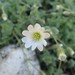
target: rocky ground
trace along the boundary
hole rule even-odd
[[[37,59],[34,51],[28,50],[24,48],[23,49],[19,47],[17,47],[14,45],[10,45],[5,47],[1,49],[0,50],[0,75],[40,75],[39,71],[40,73],[40,68],[39,63]]]

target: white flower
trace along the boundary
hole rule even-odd
[[[65,61],[67,57],[65,53],[60,53],[58,57],[59,60],[61,61]]]
[[[31,46],[31,50],[35,50],[37,47],[41,52],[43,49],[43,45],[46,46],[47,44],[46,40],[44,40],[50,37],[50,34],[46,32],[45,33],[45,28],[40,26],[40,24],[36,23],[34,26],[34,27],[31,25],[28,26],[28,30],[24,30],[22,33],[25,37],[22,38],[22,40],[25,44],[25,45],[26,48],[30,48]]]

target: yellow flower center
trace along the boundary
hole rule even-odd
[[[34,32],[36,33],[33,33],[33,40],[38,41],[40,40],[41,36],[42,35],[38,32]]]

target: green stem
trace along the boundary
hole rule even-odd
[[[51,32],[53,33],[50,33],[54,39],[57,45],[59,44],[57,40],[51,29],[50,28],[50,32]]]
[[[59,61],[58,71],[61,67],[62,61]]]
[[[62,43],[66,48],[67,46],[62,40],[58,39],[58,41]]]
[[[55,41],[58,46],[59,44],[56,38],[53,33],[51,34]],[[62,62],[61,61],[59,62],[58,71],[60,69]],[[59,42],[61,42],[65,45],[62,41]],[[51,29],[50,32],[52,32]]]

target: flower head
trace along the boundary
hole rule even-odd
[[[45,31],[45,28],[40,26],[40,24],[36,23],[34,26],[34,27],[31,25],[28,26],[28,30],[25,30],[21,33],[25,36],[22,38],[22,40],[25,44],[26,49],[27,48],[30,48],[30,46],[32,50],[35,50],[37,47],[41,52],[43,49],[43,45],[46,46],[47,44],[47,43],[45,39],[50,37],[50,34]]]

